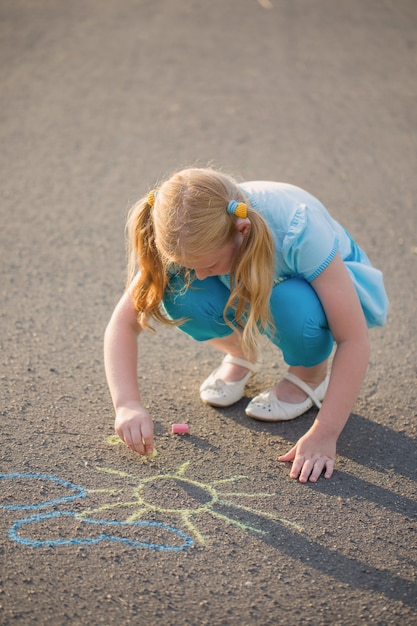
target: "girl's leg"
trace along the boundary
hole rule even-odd
[[[284,359],[289,366],[289,371],[301,379],[314,389],[321,383],[326,376],[327,370],[327,361],[332,349],[334,340],[330,332],[324,310],[317,295],[311,285],[302,279],[296,278],[290,278],[274,287],[271,298],[271,311],[275,325],[275,332],[271,340],[282,350]],[[307,397],[305,393],[288,380],[282,380],[273,387],[273,391],[282,401],[295,403],[303,401]]]
[[[224,322],[223,311],[229,296],[230,292],[217,277],[209,277],[202,281],[194,279],[189,287],[186,286],[181,275],[177,274],[171,278],[163,298],[163,306],[167,315],[173,319],[184,319],[185,321],[178,326],[180,330],[197,341],[205,341],[227,337],[234,331]],[[230,321],[234,320],[231,312]]]
[[[255,364],[257,359],[256,355],[245,355],[242,349],[241,342],[241,333],[236,329],[232,334],[226,337],[209,340],[207,343],[222,352],[243,359],[248,360]],[[220,366],[216,371],[216,376],[226,382],[235,382],[240,380],[248,373],[248,369],[235,363],[222,362]]]
[[[183,279],[179,274],[172,278],[164,296],[163,303],[166,313],[173,319],[186,318],[185,322],[179,326],[179,329],[198,341],[204,341],[222,352],[241,358],[246,358],[242,350],[240,342],[240,333],[237,329],[233,331],[224,321],[223,312],[230,293],[226,286],[216,277],[208,277],[204,281],[194,280],[190,288],[185,288]],[[222,363],[217,371],[216,375],[226,382],[234,382],[240,380],[248,373],[247,369],[233,363]],[[229,319],[233,322],[233,314],[231,310]]]
[[[327,359],[316,366],[310,368],[296,367],[289,367],[288,371],[295,375],[309,385],[313,390],[320,385],[326,377],[328,360]],[[290,403],[297,403],[302,402],[307,398],[307,394],[297,386],[288,380],[283,379],[270,389],[281,400]]]
[[[275,325],[275,333],[270,339],[280,348],[290,371],[314,388],[326,377],[327,361],[333,347],[333,338],[328,327],[326,316],[319,300],[313,289],[306,281],[296,278],[290,278],[274,287],[271,297],[271,311]],[[229,295],[229,290],[215,277],[207,277],[204,281],[194,280],[191,287],[186,289],[180,274],[172,278],[163,300],[164,307],[168,315],[174,319],[186,318],[185,322],[179,326],[181,330],[198,341],[205,341],[219,350],[242,358],[246,358],[241,349],[239,330],[232,331],[223,319],[223,311]],[[300,402],[307,396],[289,381],[283,380],[274,387],[274,391],[283,400],[289,402]],[[241,379],[248,372],[245,368],[232,364],[222,364],[216,374],[227,382],[233,382]],[[233,314],[231,310],[229,319],[233,322]]]

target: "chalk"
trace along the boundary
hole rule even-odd
[[[172,424],[172,434],[184,434],[189,433],[189,425],[187,424]]]
[[[116,445],[123,444],[124,446],[124,443],[117,434],[116,434],[109,436],[107,439],[107,443],[110,445]],[[158,453],[156,449],[157,448],[154,448],[151,453],[144,457],[143,458],[145,461],[150,459],[154,459],[157,455]]]
[[[112,434],[114,435],[110,435],[107,439],[107,443],[110,445],[115,445],[124,444],[124,443],[117,434]]]

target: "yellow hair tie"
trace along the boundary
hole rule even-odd
[[[157,193],[155,189],[149,192],[147,198],[147,202],[151,208],[152,207],[155,206],[154,205],[156,194]]]
[[[241,202],[237,202],[232,200],[228,203],[227,210],[228,213],[242,219],[246,219],[247,217],[247,206],[245,203]]]

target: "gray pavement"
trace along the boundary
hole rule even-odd
[[[1,624],[60,625],[290,625],[417,624],[416,521],[417,63],[417,3],[413,0],[120,0],[2,0],[0,4],[0,116],[1,458]],[[218,362],[217,354],[167,328],[143,337],[139,372],[141,388],[155,419],[157,458],[148,464],[121,445],[111,445],[113,414],[102,365],[102,335],[111,311],[122,291],[125,276],[124,223],[128,207],[166,174],[183,166],[210,162],[244,179],[271,179],[292,182],[313,192],[350,231],[384,272],[391,305],[387,327],[372,332],[372,357],[365,384],[338,447],[337,469],[332,479],[305,486],[291,480],[276,458],[310,426],[314,411],[289,424],[260,424],[245,418],[244,401],[224,411],[200,405],[198,385]],[[280,354],[270,351],[262,372],[248,385],[248,397],[268,386],[285,371]],[[172,422],[189,422],[190,436],[171,436]]]

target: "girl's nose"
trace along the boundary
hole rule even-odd
[[[204,280],[209,275],[207,271],[205,270],[194,270],[196,276],[198,280]]]

